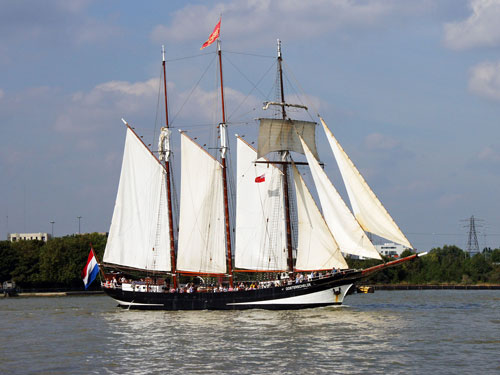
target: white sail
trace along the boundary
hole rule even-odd
[[[343,253],[361,256],[370,258],[381,259],[380,255],[354,217],[336,189],[318,162],[314,157],[305,142],[301,139],[302,144],[317,190],[323,211],[324,218],[330,230]]]
[[[166,177],[164,168],[132,130],[128,127],[127,132],[119,186],[110,229],[103,260],[104,262],[128,267],[156,271],[171,271],[169,248],[169,227],[166,200]]]
[[[237,189],[236,212],[235,245],[235,268],[254,270],[287,270],[286,229],[285,230],[283,191],[282,187],[283,179],[282,172],[272,164],[266,163],[254,163],[257,159],[257,152],[243,140],[237,137]],[[263,157],[258,161],[265,161]]]
[[[273,151],[294,151],[298,153],[304,153],[298,136],[300,135],[305,141],[313,154],[317,157],[315,138],[316,123],[307,121],[275,119],[267,118],[260,118],[260,123],[258,141],[258,158],[264,156]]]
[[[177,266],[178,271],[201,273],[226,273],[226,266],[225,219],[224,214],[222,174],[222,165],[184,133],[182,133],[181,142],[181,190]]]
[[[303,179],[300,175],[295,165],[293,165],[295,188],[297,199],[298,229],[298,235],[297,256],[295,269],[300,271],[323,270],[337,268],[343,269],[348,268],[347,264],[341,253],[338,245],[331,233],[314,200]]]
[[[344,181],[354,214],[358,222],[364,230],[408,247],[412,249],[412,246],[380,201],[373,192],[334,136],[322,118],[320,118],[322,124],[326,135],[337,162]]]

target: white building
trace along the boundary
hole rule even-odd
[[[43,233],[39,232],[41,233],[10,233],[9,236],[9,241],[14,242],[15,242],[23,240],[37,240],[47,242],[50,238],[51,240],[51,235],[48,233]]]
[[[404,250],[409,249],[405,246],[400,244],[392,243],[385,243],[381,245],[374,245],[377,251],[381,254],[385,256],[397,258],[398,257],[400,257]]]

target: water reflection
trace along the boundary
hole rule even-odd
[[[348,374],[371,373],[457,373],[472,372],[486,374],[499,373],[498,353],[500,320],[498,316],[500,301],[497,291],[403,291],[350,296],[345,306],[297,311],[196,311],[174,312],[121,310],[107,297],[13,299],[0,301],[1,314],[4,324],[0,325],[0,373],[5,374],[103,374],[230,374],[241,372],[256,374],[337,373]]]
[[[110,364],[118,371],[132,367],[141,371],[175,371],[180,368],[189,373],[228,373],[242,367],[254,369],[253,373],[280,373],[305,371],[312,366],[318,371],[336,368],[345,373],[357,373],[360,365],[369,367],[378,355],[385,353],[397,353],[399,349],[396,338],[410,324],[397,313],[389,312],[381,315],[379,311],[365,311],[348,307],[328,308],[294,311],[272,311],[260,310],[238,311],[205,311],[159,312],[115,310],[102,314],[111,340],[109,350],[114,350],[121,362]]]

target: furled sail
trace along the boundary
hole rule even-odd
[[[169,241],[168,220],[166,200],[166,176],[164,168],[132,130],[127,128],[125,146],[119,185],[109,234],[103,259],[105,263],[140,269],[155,271],[170,271]]]
[[[354,214],[357,220],[364,230],[408,247],[412,249],[412,246],[380,201],[373,192],[334,136],[322,118],[320,118],[322,124],[326,135],[338,164],[340,171],[344,181]]]
[[[209,274],[226,273],[226,264],[225,221],[224,214],[222,174],[222,165],[184,133],[181,135],[181,190],[177,266],[178,271]]]
[[[335,268],[345,269],[349,267],[342,255],[339,247],[328,227],[303,179],[300,175],[295,165],[293,165],[295,188],[297,198],[298,232],[297,259],[295,268],[299,271],[324,270]]]
[[[285,230],[283,193],[282,184],[283,176],[281,171],[273,165],[268,163],[254,163],[257,159],[257,151],[238,136],[237,141],[237,188],[236,211],[235,246],[235,268],[269,271],[274,270],[287,270],[286,229]],[[263,157],[257,161],[265,161]]]
[[[322,207],[325,220],[340,248],[343,253],[361,256],[370,258],[381,259],[380,255],[376,250],[364,231],[354,217],[336,189],[309,149],[306,143],[300,137],[315,184]]]
[[[304,154],[304,152],[299,139],[299,135],[304,139],[314,156],[317,157],[315,138],[315,129],[317,124],[314,122],[265,118],[261,118],[260,123],[258,141],[258,153],[257,157],[261,157],[266,155],[270,152],[277,151],[293,151]]]

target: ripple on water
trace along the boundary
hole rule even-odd
[[[474,372],[484,374],[495,374],[500,370],[497,357],[499,343],[498,334],[500,300],[496,291],[416,291],[380,292],[370,295],[351,295],[343,307],[313,309],[298,311],[196,311],[174,312],[121,310],[110,299],[103,296],[56,298],[13,299],[0,301],[3,322],[10,322],[1,326],[0,373],[5,374],[165,374],[231,374],[242,371],[254,374],[338,373],[345,374],[427,373],[438,374]]]

